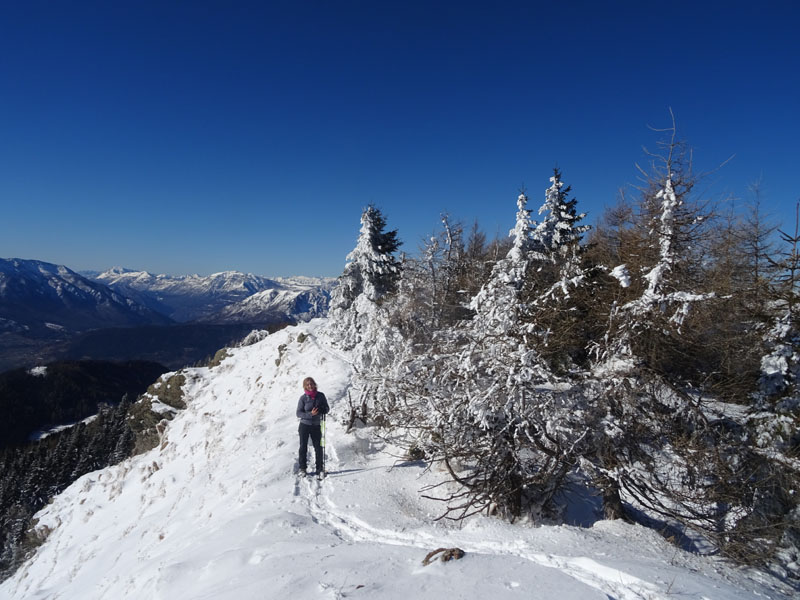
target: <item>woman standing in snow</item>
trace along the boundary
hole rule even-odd
[[[308,440],[311,437],[315,453],[316,470],[318,477],[323,475],[323,459],[321,417],[329,412],[329,407],[325,395],[317,390],[317,385],[313,378],[308,377],[303,380],[304,393],[300,398],[297,405],[296,415],[300,419],[299,430],[299,458],[298,463],[300,475],[306,474],[307,464]]]

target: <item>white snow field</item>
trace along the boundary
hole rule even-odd
[[[186,409],[168,424],[161,447],[112,467],[83,476],[38,514],[38,529],[50,534],[35,556],[0,586],[0,599],[266,600],[270,599],[362,598],[366,599],[477,598],[648,600],[671,599],[721,600],[792,597],[790,592],[764,575],[735,568],[718,559],[685,553],[645,527],[598,520],[592,527],[512,525],[492,517],[474,517],[462,525],[434,520],[444,509],[440,502],[421,499],[418,489],[443,475],[399,460],[392,448],[372,439],[367,428],[346,435],[343,423],[351,374],[348,358],[328,346],[322,333],[324,319],[279,331],[254,345],[237,349],[218,367],[186,369]],[[293,473],[297,449],[296,405],[305,376],[314,377],[332,405],[327,437],[329,477],[324,481],[298,480]],[[465,550],[464,558],[422,566],[422,561],[431,550],[454,547]]]

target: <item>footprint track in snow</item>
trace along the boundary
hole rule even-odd
[[[468,536],[459,535],[457,531],[443,532],[435,538],[425,530],[409,530],[399,531],[376,527],[348,512],[339,510],[332,498],[336,488],[329,477],[321,482],[315,480],[297,481],[296,494],[302,497],[315,523],[332,531],[336,537],[346,542],[366,542],[413,547],[427,552],[434,546],[457,546],[470,553],[497,556],[512,556],[519,557],[541,566],[555,569],[618,600],[666,600],[668,596],[660,592],[657,586],[615,568],[606,566],[588,557],[567,557],[532,551],[523,542],[491,541],[476,542]]]

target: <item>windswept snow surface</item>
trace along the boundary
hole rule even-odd
[[[767,578],[748,575],[713,558],[703,558],[680,551],[646,528],[601,520],[592,527],[511,525],[491,517],[474,517],[462,527],[434,520],[443,508],[438,502],[421,499],[418,489],[443,477],[439,472],[396,459],[393,449],[372,439],[365,428],[346,435],[341,418],[348,413],[347,393],[352,372],[347,358],[326,344],[319,319],[271,335],[251,346],[235,349],[219,367],[186,370],[186,408],[168,425],[162,445],[150,452],[81,478],[38,515],[38,530],[51,532],[34,557],[0,586],[0,599],[193,599],[236,600],[344,598],[498,598],[654,600],[672,598],[724,600],[785,597]],[[313,376],[332,404],[327,439],[329,477],[323,481],[297,479],[293,472],[297,449],[295,408],[305,376]],[[467,553],[459,560],[422,566],[422,560],[432,549],[458,547]]]

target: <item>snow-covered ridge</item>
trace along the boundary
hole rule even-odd
[[[155,291],[174,292],[219,293],[242,292],[251,294],[265,289],[307,287],[328,287],[336,280],[333,278],[324,278],[301,276],[271,278],[232,270],[216,273],[206,276],[196,275],[175,276],[164,274],[152,274],[146,271],[137,271],[119,267],[115,267],[97,275],[96,279],[113,284],[125,282],[133,287]]]
[[[59,297],[70,295],[83,298],[92,298],[101,302],[110,300],[119,303],[135,307],[134,303],[116,294],[108,294],[96,285],[92,285],[90,281],[64,266],[32,260],[14,259],[0,259],[0,295],[9,292],[9,285],[16,283],[22,287],[30,287],[35,285],[39,282],[43,282]],[[38,290],[31,290],[35,293],[43,293]]]
[[[276,285],[275,281],[265,277],[233,271],[227,271],[205,276],[196,275],[174,276],[163,274],[154,274],[144,271],[136,271],[115,267],[98,275],[97,279],[105,282],[109,285],[123,283],[139,289],[147,289],[152,291],[171,292],[180,291],[185,294],[190,292],[207,294],[212,293],[226,293],[237,292],[250,294],[266,287],[272,287]]]
[[[295,286],[291,288],[280,288],[265,290],[254,294],[237,303],[229,305],[216,313],[203,320],[229,322],[255,322],[264,314],[279,315],[289,319],[294,319],[302,321],[326,315],[330,299],[329,291],[318,287],[306,288],[302,286]]]
[[[26,331],[33,329],[78,330],[90,328],[159,323],[170,321],[161,315],[155,314],[144,305],[111,289],[99,282],[88,279],[62,265],[57,265],[40,261],[13,258],[0,260],[0,309],[3,313],[3,321],[16,329]]]
[[[214,368],[185,369],[184,400],[188,406],[163,428],[161,443],[152,451],[82,477],[38,514],[37,533],[47,539],[32,559],[0,587],[0,598],[11,600],[145,598],[242,600],[272,598],[503,598],[661,600],[675,597],[723,600],[783,596],[713,558],[702,558],[677,550],[650,529],[602,520],[590,528],[511,525],[490,517],[474,517],[462,529],[433,520],[443,507],[418,495],[419,487],[439,481],[439,472],[396,459],[396,450],[372,438],[365,428],[346,435],[343,424],[351,375],[350,357],[327,344],[323,320],[319,319],[271,335],[250,346],[229,350],[227,359]],[[313,375],[332,405],[327,436],[329,478],[322,482],[299,480],[292,474],[297,449],[295,408],[303,377]],[[459,547],[467,552],[461,560],[422,566],[422,558],[438,547]]]
[[[206,276],[195,275],[175,276],[137,271],[116,267],[95,276],[97,280],[178,321],[201,320],[205,321],[238,322],[244,320],[263,320],[284,315],[301,320],[305,317],[321,316],[327,309],[327,303],[322,312],[300,315],[292,313],[292,300],[299,295],[313,291],[322,297],[327,296],[335,280],[328,278],[296,277],[286,278],[271,278],[235,271],[226,271]],[[275,303],[261,301],[238,307],[236,305],[259,293],[268,291],[284,291],[283,301]]]

